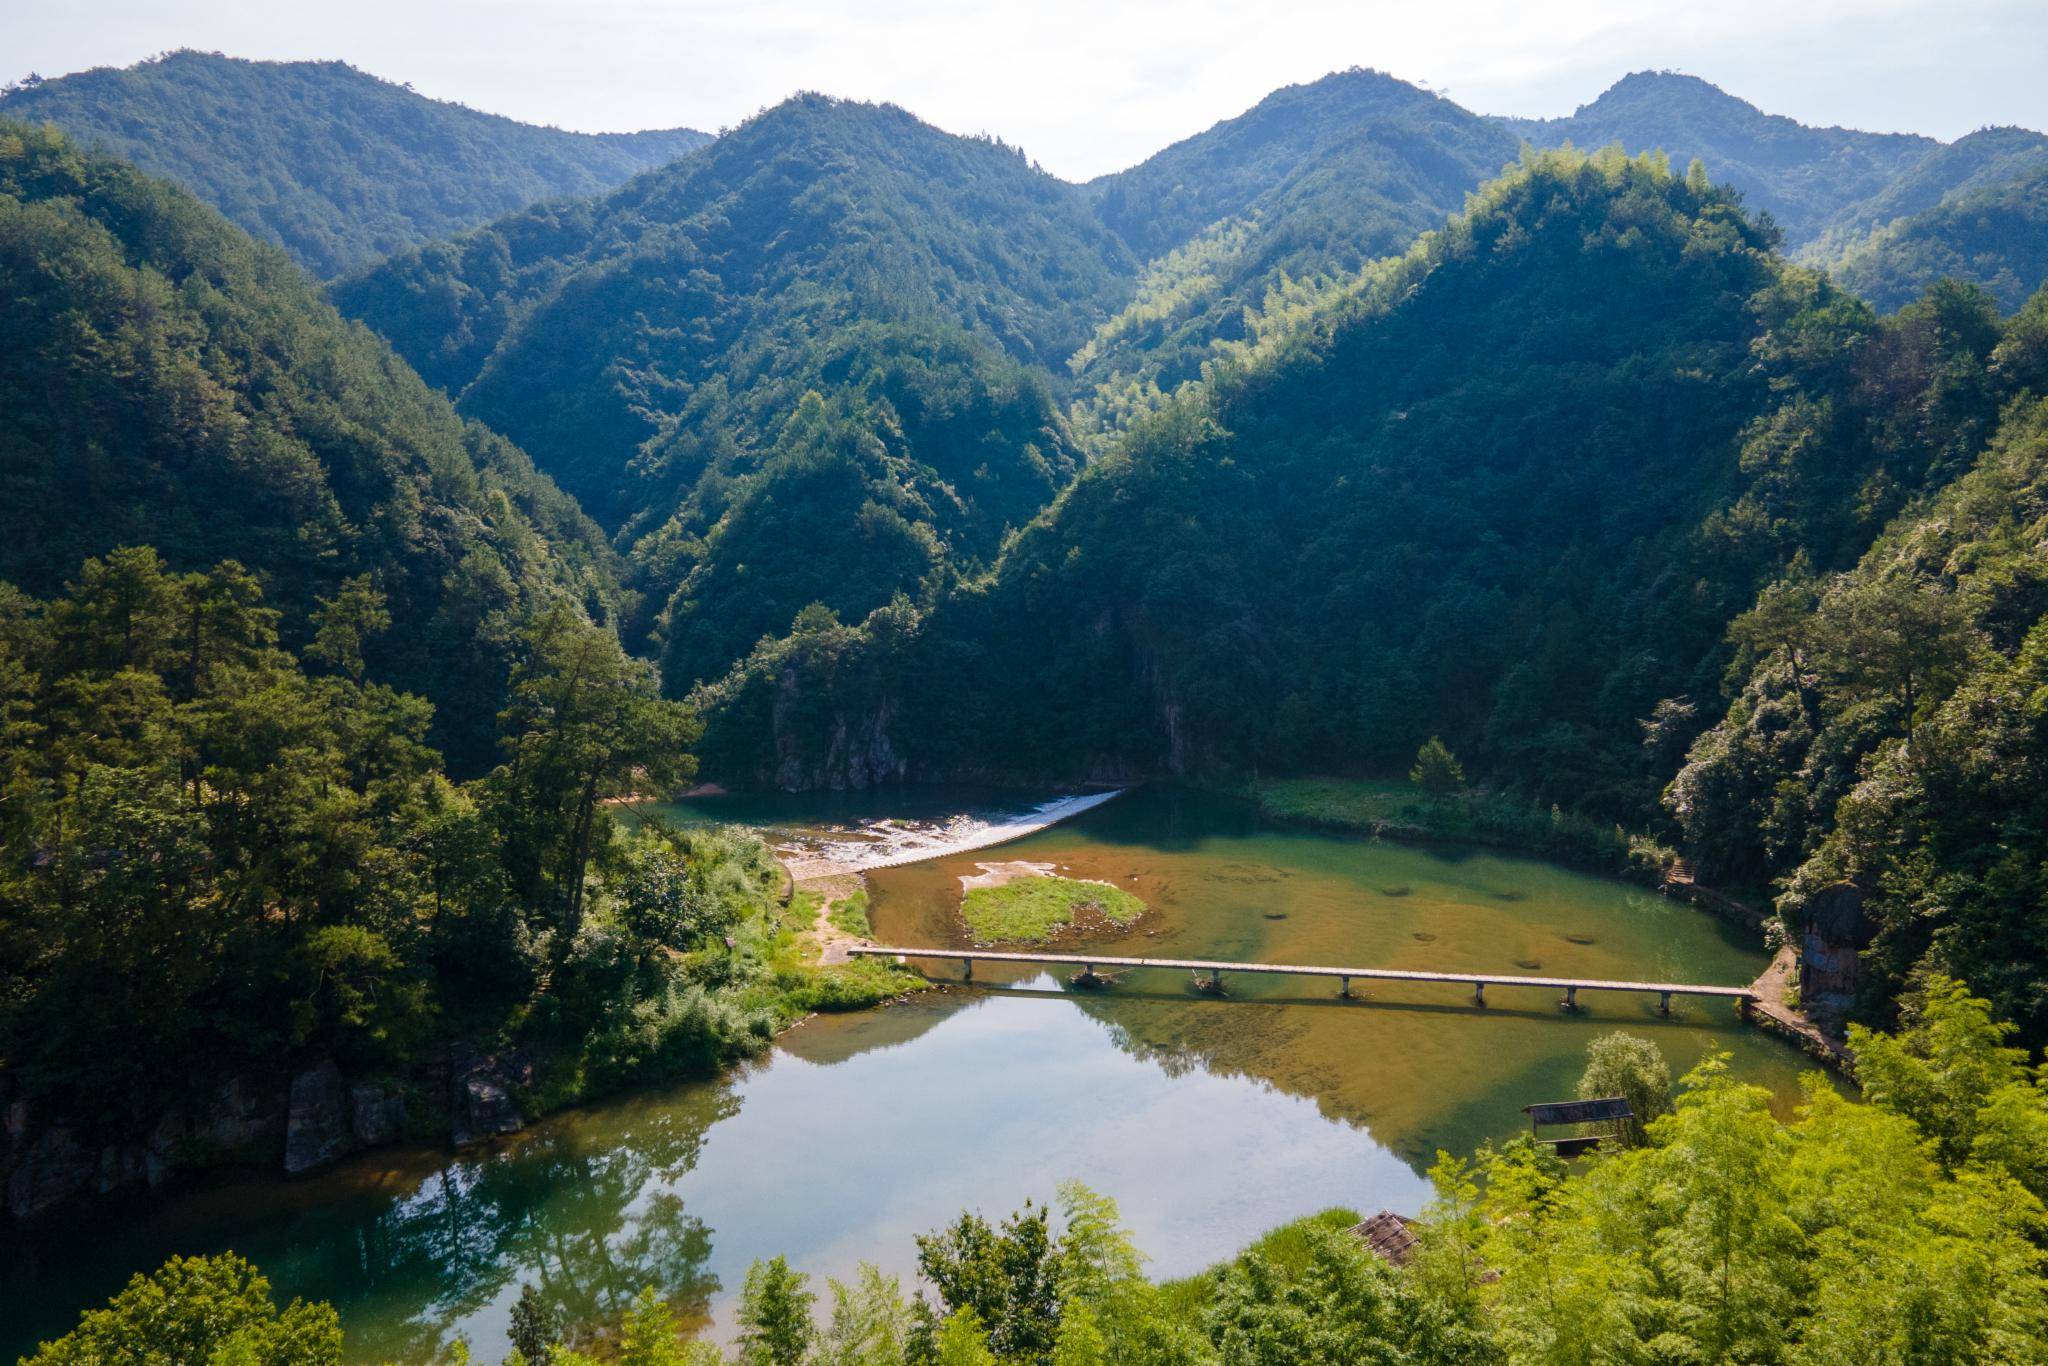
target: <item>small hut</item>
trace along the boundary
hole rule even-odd
[[[1575,1101],[1531,1104],[1523,1109],[1530,1118],[1532,1133],[1538,1143],[1548,1146],[1561,1158],[1575,1157],[1599,1147],[1605,1135],[1597,1133],[1545,1139],[1540,1137],[1539,1130],[1546,1125],[1607,1124],[1610,1133],[1618,1131],[1621,1124],[1634,1117],[1632,1108],[1625,1097],[1611,1097]]]

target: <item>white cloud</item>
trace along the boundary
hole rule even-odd
[[[947,129],[1002,135],[1060,174],[1080,178],[1120,167],[1251,105],[1273,88],[1351,65],[1374,66],[1439,89],[1482,112],[1564,114],[1630,69],[1673,67],[1697,73],[1766,108],[1808,121],[1955,135],[1990,121],[2048,125],[2048,84],[2038,77],[2048,46],[2048,7],[2035,0],[1729,0],[1706,7],[1642,0],[1401,0],[1036,0],[753,0],[300,0],[106,0],[61,6],[42,0],[0,0],[1,75],[126,63],[166,47],[195,46],[251,57],[337,57],[437,96],[531,120],[587,129],[731,124],[801,88],[899,103]]]

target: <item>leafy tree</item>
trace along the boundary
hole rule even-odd
[[[813,1359],[822,1366],[901,1366],[908,1354],[916,1317],[911,1301],[904,1297],[898,1278],[885,1275],[871,1264],[861,1263],[852,1287],[833,1279],[829,1284],[831,1303],[830,1319],[818,1336]]]
[[[695,769],[688,748],[700,730],[684,706],[661,699],[651,669],[626,654],[613,634],[582,619],[563,604],[539,615],[524,635],[524,657],[514,669],[508,705],[501,718],[507,761],[491,775],[487,789],[505,841],[506,860],[516,891],[552,911],[556,958],[568,955],[581,929],[588,894],[587,877],[594,853],[608,846],[612,822],[604,802],[644,784],[666,791],[681,785]]]
[[[964,1212],[950,1228],[917,1237],[919,1269],[950,1311],[969,1313],[978,1332],[984,1324],[989,1348],[998,1356],[1036,1362],[1050,1353],[1057,1337],[1061,1297],[1059,1253],[1050,1233],[1048,1211],[1028,1204],[997,1228],[978,1215]]]
[[[1432,736],[1418,751],[1410,776],[1412,782],[1433,800],[1442,800],[1455,795],[1464,788],[1465,778],[1462,766],[1439,737]]]
[[[272,1298],[269,1283],[246,1262],[230,1253],[215,1257],[175,1257],[150,1276],[138,1274],[104,1309],[89,1310],[70,1334],[42,1346],[28,1361],[37,1366],[144,1366],[173,1362],[250,1362],[268,1366],[337,1366],[342,1358],[342,1335],[337,1316],[331,1306],[295,1301],[280,1311]]]
[[[1619,1123],[1617,1135],[1627,1147],[1641,1147],[1647,1140],[1647,1126],[1672,1109],[1670,1070],[1662,1054],[1652,1042],[1620,1031],[1601,1036],[1587,1046],[1588,1064],[1576,1087],[1581,1099],[1620,1097],[1628,1101],[1633,1117]]]
[[[519,1295],[512,1308],[508,1335],[515,1349],[528,1362],[540,1363],[548,1360],[548,1351],[561,1341],[562,1329],[557,1308],[548,1302],[531,1283],[522,1283]]]
[[[1824,666],[1846,687],[1895,696],[1904,733],[1910,743],[1925,693],[1951,686],[1967,659],[1975,635],[1963,604],[1952,594],[1908,580],[1889,578],[1861,582],[1824,602],[1820,620]]]
[[[801,1366],[808,1356],[815,1334],[810,1315],[815,1296],[807,1288],[807,1277],[790,1269],[781,1255],[769,1260],[754,1262],[748,1272],[737,1317],[741,1328],[739,1340],[742,1361],[749,1366]]]

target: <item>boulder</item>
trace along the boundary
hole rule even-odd
[[[360,1082],[351,1086],[349,1092],[353,1133],[357,1143],[366,1147],[392,1143],[403,1134],[406,1115],[404,1097],[394,1088],[381,1082]]]
[[[352,1147],[352,1137],[342,1078],[331,1059],[312,1070],[299,1074],[292,1083],[288,1107],[284,1165],[287,1174],[298,1175],[335,1161]]]
[[[523,1128],[524,1120],[513,1093],[516,1087],[531,1086],[535,1070],[529,1057],[519,1050],[503,1056],[484,1054],[468,1043],[457,1043],[451,1047],[451,1138],[458,1148]]]

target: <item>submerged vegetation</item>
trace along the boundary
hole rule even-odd
[[[1021,875],[992,886],[975,886],[965,892],[960,913],[978,943],[1045,943],[1067,930],[1106,926],[1123,927],[1135,922],[1146,910],[1143,900],[1108,883],[1051,876]]]

